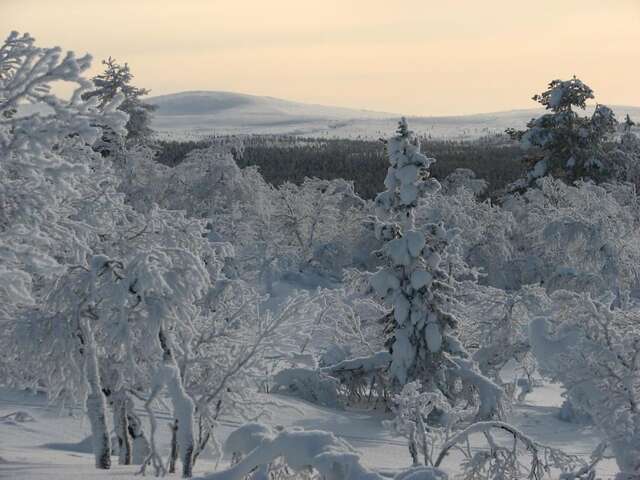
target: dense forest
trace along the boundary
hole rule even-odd
[[[157,161],[170,167],[179,164],[191,150],[227,145],[239,167],[257,166],[261,174],[269,183],[278,186],[287,181],[300,185],[306,177],[331,180],[340,178],[354,182],[356,192],[363,198],[372,199],[382,189],[388,166],[383,142],[378,140],[326,139],[303,138],[291,136],[249,136],[245,137],[220,137],[195,141],[158,140],[157,145]],[[526,168],[521,159],[523,151],[519,143],[504,135],[496,135],[473,140],[454,140],[425,138],[421,139],[424,151],[437,160],[432,169],[432,175],[438,179],[443,179],[458,168],[468,169],[488,182],[487,196],[494,196],[506,186],[522,176]]]

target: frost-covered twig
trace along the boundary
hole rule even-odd
[[[584,462],[578,457],[566,454],[560,450],[538,443],[511,425],[503,422],[494,421],[476,422],[455,435],[442,446],[434,464],[436,468],[440,466],[451,450],[468,441],[470,436],[474,434],[482,434],[485,438],[489,447],[488,451],[479,451],[465,462],[465,479],[483,478],[485,474],[490,478],[526,478],[540,480],[553,468],[563,471],[573,471],[578,466],[583,466]],[[513,447],[502,446],[494,436],[494,431],[505,433],[512,437]],[[524,446],[524,451],[531,457],[528,467],[522,463],[522,453],[518,445]]]

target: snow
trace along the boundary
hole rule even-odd
[[[381,475],[369,471],[360,464],[359,455],[345,442],[340,440],[330,432],[318,431],[286,430],[270,437],[265,437],[260,444],[228,469],[204,476],[201,480],[242,480],[255,469],[262,466],[266,466],[281,456],[288,466],[295,471],[301,471],[311,466],[324,478],[328,480],[382,480]]]
[[[332,377],[314,369],[302,368],[289,368],[280,371],[273,377],[273,383],[272,392],[292,395],[320,405],[337,408],[339,403],[338,398],[338,381]]]
[[[390,241],[384,247],[387,253],[395,266],[407,266],[411,263],[412,259],[410,254],[408,250],[407,242],[406,238],[399,238]]]
[[[443,472],[438,469],[431,467],[420,466],[416,467],[413,467],[402,472],[395,476],[395,480],[447,480],[447,475]]]
[[[564,332],[561,338],[549,338],[547,329],[548,325],[547,318],[539,317],[532,320],[529,325],[529,338],[531,346],[542,369],[554,369],[556,365],[554,361],[570,347],[577,344],[578,340],[578,332],[573,330],[572,331]]]
[[[407,247],[409,254],[413,257],[418,257],[421,253],[426,243],[425,237],[423,233],[416,231],[409,231],[405,233],[405,238],[407,243]]]
[[[411,282],[412,286],[416,291],[423,287],[429,286],[432,280],[432,275],[425,270],[417,270],[411,273]]]
[[[406,323],[410,313],[411,308],[411,304],[409,300],[402,292],[397,292],[394,303],[394,317],[397,323],[402,326]]]
[[[385,351],[381,351],[369,356],[350,358],[324,369],[324,371],[330,373],[342,370],[356,370],[371,371],[382,368],[387,367],[391,360],[389,352]]]
[[[400,199],[404,205],[410,205],[415,203],[418,193],[418,189],[416,185],[412,184],[402,184],[400,191]]]
[[[78,409],[73,409],[74,416],[69,416],[69,409],[48,407],[44,396],[4,388],[0,388],[0,418],[17,410],[24,411],[34,418],[34,422],[11,424],[0,420],[0,455],[6,462],[0,462],[0,478],[15,480],[89,480],[105,478],[140,479],[135,474],[139,466],[119,466],[116,461],[109,472],[94,470],[90,448],[86,443],[89,432],[88,424]],[[411,466],[405,439],[398,437],[381,424],[390,417],[382,412],[373,412],[329,409],[289,397],[261,394],[270,411],[269,419],[262,423],[271,429],[279,426],[328,431],[350,444],[361,456],[363,466],[388,476]],[[586,458],[600,441],[593,426],[563,422],[556,415],[563,400],[560,387],[554,384],[545,384],[535,388],[524,403],[516,404],[509,419],[515,427],[538,441]],[[194,467],[194,475],[204,475],[214,471],[217,460],[206,451]],[[223,418],[217,434],[220,441],[225,441],[233,431],[243,424],[239,419]],[[614,461],[608,460],[599,466],[598,471],[603,480],[612,479],[616,469]],[[167,424],[172,419],[169,411],[157,411],[156,416],[161,422],[160,428],[168,430]],[[166,459],[169,450],[168,434],[159,435],[159,447]],[[447,467],[456,465],[456,457],[453,453],[446,463]],[[137,413],[142,417],[146,429],[147,419],[142,409],[136,408]],[[218,468],[228,465],[228,455]]]
[[[395,177],[402,183],[407,184],[415,182],[417,179],[418,171],[418,167],[415,165],[407,165],[395,171]]]
[[[442,342],[442,335],[439,327],[436,322],[428,322],[425,328],[425,337],[429,351],[436,353],[441,350]]]
[[[546,160],[539,160],[535,165],[533,169],[529,175],[533,178],[538,178],[544,176],[547,170],[547,164]]]
[[[227,438],[223,446],[223,452],[229,457],[235,453],[246,455],[263,442],[273,436],[273,431],[269,426],[259,423],[251,422],[245,424],[241,427],[231,433]]]
[[[386,296],[389,292],[397,290],[400,286],[399,281],[397,277],[386,270],[378,270],[375,274],[371,276],[370,280],[371,284],[375,291],[378,296],[382,298]]]
[[[165,136],[175,138],[196,138],[209,135],[266,134],[278,134],[340,138],[367,138],[376,139],[394,130],[399,114],[309,104],[267,97],[220,91],[195,91],[151,97],[146,101],[159,106],[151,125]],[[454,116],[420,116],[408,117],[412,127],[417,133],[439,138],[469,139],[502,132],[508,127],[523,128],[531,118],[540,116],[544,112],[541,108]],[[640,117],[640,107],[614,106],[613,110],[620,119],[629,112],[632,118]]]

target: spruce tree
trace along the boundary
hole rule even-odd
[[[95,89],[83,94],[84,99],[96,97],[100,100],[98,105],[102,108],[110,102],[119,94],[125,97],[118,109],[128,114],[129,118],[126,126],[127,130],[127,140],[141,140],[147,138],[152,132],[150,127],[151,119],[151,113],[155,110],[155,106],[142,101],[142,97],[149,94],[150,90],[133,86],[130,81],[134,78],[127,63],[121,64],[117,63],[116,59],[110,57],[102,62],[105,67],[104,72],[92,78]]]
[[[493,416],[497,412],[501,389],[481,375],[456,336],[457,321],[450,311],[456,291],[454,280],[443,266],[447,243],[451,240],[452,232],[447,232],[441,225],[429,224],[420,231],[416,229],[414,211],[422,197],[436,194],[440,188],[439,182],[429,176],[429,167],[435,160],[427,157],[420,152],[420,146],[403,117],[396,134],[386,144],[390,166],[385,181],[386,190],[376,197],[376,236],[385,243],[381,251],[386,265],[371,277],[371,285],[376,294],[392,307],[385,320],[388,347],[392,357],[390,369],[394,390],[399,391],[409,382],[419,380],[427,391],[439,391],[454,404],[461,392],[455,388],[456,379],[474,388],[480,397],[479,417],[485,418]]]
[[[528,122],[525,132],[508,131],[512,137],[520,138],[525,146],[538,148],[542,153],[541,157],[532,157],[532,168],[528,176],[530,181],[549,174],[572,182],[581,178],[601,178],[607,175],[607,153],[604,148],[606,142],[615,133],[617,122],[611,109],[603,105],[597,105],[591,117],[579,115],[575,109],[585,109],[587,101],[594,98],[592,89],[574,76],[571,80],[554,80],[548,84],[548,89],[540,94],[534,95],[533,99],[546,108],[549,112]]]
[[[626,133],[630,133],[632,129],[636,124],[631,118],[628,113],[625,118],[624,127],[624,132]]]

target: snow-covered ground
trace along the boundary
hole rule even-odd
[[[194,91],[153,97],[147,100],[158,107],[153,119],[153,127],[166,137],[190,139],[211,135],[244,134],[280,134],[340,138],[374,138],[385,137],[395,130],[400,113],[388,113],[308,104],[272,98],[227,92],[205,91]],[[495,133],[502,133],[508,127],[523,128],[530,119],[542,114],[541,108],[458,116],[409,116],[412,129],[418,133],[440,138],[468,139]],[[640,117],[640,107],[612,106],[621,121],[627,113],[636,118]]]
[[[0,388],[0,478],[20,480],[64,480],[109,478],[136,479],[137,466],[117,466],[117,457],[113,458],[113,469],[107,472],[94,469],[90,443],[87,439],[89,432],[89,423],[78,409],[71,411],[47,406],[44,396]],[[259,419],[266,424],[325,430],[334,433],[348,442],[361,453],[364,465],[382,473],[391,473],[411,465],[405,439],[395,436],[381,424],[386,415],[379,412],[328,409],[289,397],[264,394],[261,398],[269,415]],[[556,414],[562,399],[557,385],[545,385],[536,389],[525,402],[516,406],[511,413],[513,424],[537,440],[586,458],[600,441],[591,426],[567,423],[557,419]],[[165,425],[168,432],[169,414],[158,413],[160,429],[159,444],[167,456],[169,451],[167,432],[161,432]],[[213,471],[217,462],[211,455],[207,455],[196,464],[195,476]],[[222,427],[216,434],[221,441],[241,423],[236,419],[222,419]],[[2,417],[16,411],[25,411],[32,417],[33,421],[17,422],[13,420],[2,420]],[[616,466],[609,461],[601,463],[598,472],[603,479],[612,478]],[[456,469],[456,457],[448,458],[447,469]],[[221,469],[229,459],[223,459],[217,466]]]

